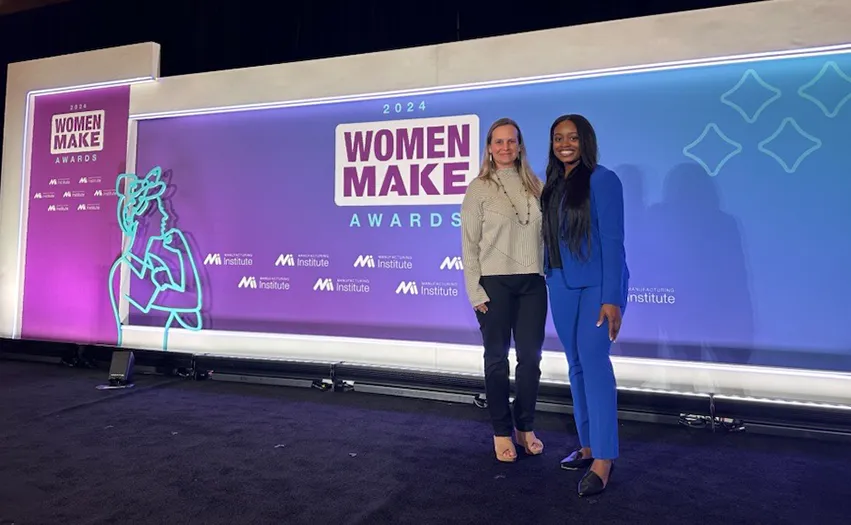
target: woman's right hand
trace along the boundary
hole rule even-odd
[[[487,313],[488,308],[487,307],[487,303],[482,303],[482,304],[475,306],[474,309],[479,312],[483,313]]]

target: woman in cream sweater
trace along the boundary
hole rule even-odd
[[[511,436],[530,456],[542,453],[543,445],[534,432],[534,417],[540,377],[540,365],[548,304],[547,288],[543,274],[543,244],[540,199],[542,183],[529,167],[521,131],[513,119],[503,118],[493,123],[487,134],[480,174],[468,186],[461,208],[463,262],[467,294],[480,326],[484,348],[484,362],[487,402],[493,426],[495,455],[499,461],[514,462],[518,456]],[[508,357],[512,336],[515,344],[517,363],[515,374],[516,390],[513,415],[509,403],[510,386]]]

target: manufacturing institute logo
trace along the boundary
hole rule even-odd
[[[332,279],[328,277],[320,277],[314,282],[312,290],[316,292],[335,293],[370,293],[370,282],[368,279],[352,278],[344,278]]]
[[[335,150],[335,202],[337,206],[362,207],[349,218],[349,226],[374,228],[387,227],[430,228],[461,225],[459,212],[438,210],[430,207],[444,205],[460,205],[468,184],[476,177],[479,167],[479,120],[477,115],[459,115],[447,117],[342,124],[336,127]],[[367,208],[388,206],[418,206],[430,209],[390,213],[377,210],[373,212]]]
[[[296,254],[290,253],[286,254],[282,253],[275,260],[274,266],[279,267],[294,267],[317,268],[328,268],[330,265],[330,256],[326,254]]]
[[[238,282],[237,288],[241,289],[258,290],[287,291],[291,289],[290,279],[287,277],[261,277],[249,276],[243,275]]]
[[[667,306],[676,304],[676,292],[674,288],[666,287],[654,287],[630,286],[628,292],[628,303]]]
[[[459,296],[460,292],[460,288],[457,282],[411,281],[406,281],[403,280],[396,286],[395,293],[399,295],[454,298]]]
[[[104,147],[105,110],[95,110],[93,111],[83,111],[53,115],[51,124],[50,151],[55,158],[54,163],[59,164],[86,163],[97,162],[98,152],[102,151]]]
[[[253,266],[253,254],[243,253],[207,253],[203,261],[203,265],[208,266]]]
[[[357,257],[353,263],[354,268],[380,269],[389,270],[409,270],[413,269],[412,257],[408,256],[392,255],[380,255],[362,254]]]

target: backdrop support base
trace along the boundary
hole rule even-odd
[[[486,409],[488,405],[486,396],[481,394],[475,394],[473,402],[475,406],[481,409]]]
[[[107,384],[98,385],[96,388],[99,390],[114,390],[134,388],[134,384],[117,378],[114,379],[110,379]]]
[[[323,379],[321,380],[314,380],[311,384],[311,388],[319,390],[323,392],[335,391],[334,386],[330,379]]]
[[[731,418],[727,418],[718,416],[715,402],[715,397],[714,393],[710,393],[708,399],[708,415],[704,414],[695,414],[681,413],[679,419],[680,424],[689,428],[710,428],[714,434],[719,430],[729,433],[745,432],[746,428],[745,423],[741,420]]]

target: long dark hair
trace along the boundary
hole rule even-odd
[[[584,240],[590,246],[591,239],[590,178],[598,163],[598,148],[596,134],[593,127],[585,117],[575,114],[569,114],[558,117],[551,126],[548,160],[546,171],[546,181],[542,194],[542,206],[562,206],[561,214],[565,219],[557,236],[566,240],[570,252],[581,259],[586,259],[590,253],[583,253],[582,246]],[[579,138],[580,162],[566,178],[564,164],[553,152],[554,133],[557,126],[568,119],[575,125]],[[552,201],[553,193],[563,179],[564,197],[560,203]],[[551,239],[550,225],[544,220],[544,234],[546,239]]]

